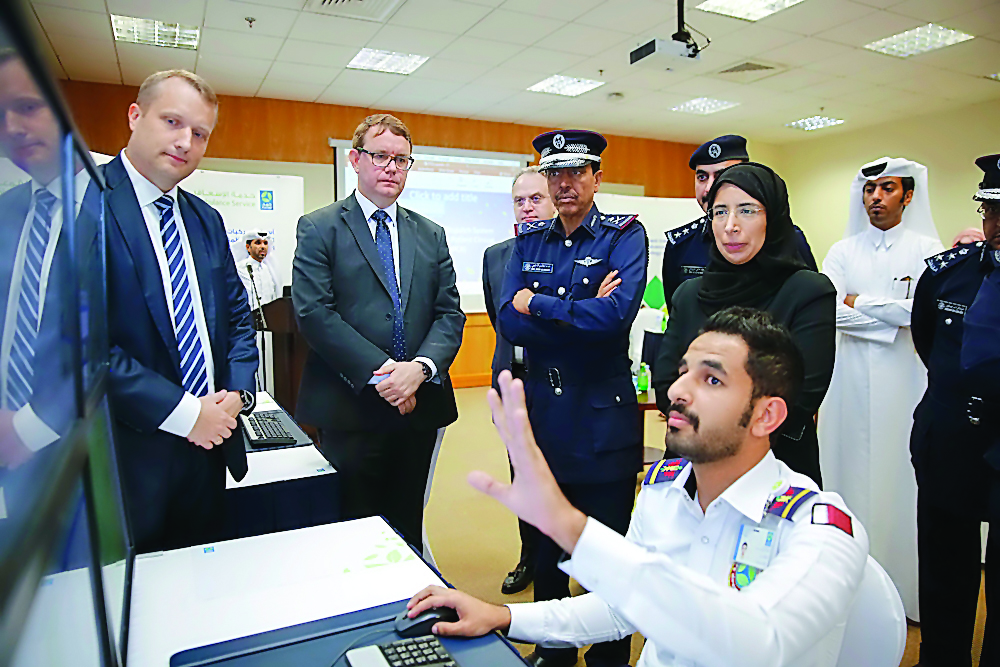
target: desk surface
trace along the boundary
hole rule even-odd
[[[444,583],[381,518],[374,517],[139,556],[135,559],[127,659],[130,667],[166,667],[173,654],[185,650],[365,609],[407,598],[427,585]]]

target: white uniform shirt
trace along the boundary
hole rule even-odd
[[[193,255],[179,205],[177,186],[165,193],[138,172],[129,160],[124,149],[120,154],[140,207],[158,264],[167,305],[172,325],[175,317],[169,268],[160,228],[160,212],[153,203],[165,194],[173,199],[173,218],[176,224],[184,255],[185,268],[188,278],[197,333],[201,342],[207,373],[209,394],[216,392],[214,381],[214,363]],[[160,425],[159,429],[185,438],[191,432],[200,414],[201,406],[199,399],[186,391],[178,404]]]
[[[914,410],[926,388],[926,369],[915,352],[909,327],[916,284],[926,267],[924,259],[944,249],[938,240],[907,229],[902,223],[884,232],[872,226],[833,245],[823,263],[823,271],[837,288],[837,348],[832,382],[819,412],[818,427],[821,466],[825,488],[840,494],[868,529],[871,555],[886,569],[900,593],[908,619],[919,620],[916,521],[917,486],[908,448]],[[853,309],[842,302],[848,294],[858,295]]]
[[[577,646],[621,638],[638,631],[647,639],[638,667],[780,667],[828,667],[836,664],[848,611],[863,577],[869,541],[862,525],[854,519],[852,537],[838,527],[811,523],[812,507],[823,502],[847,510],[839,496],[821,491],[801,505],[789,521],[764,512],[768,501],[791,486],[816,490],[814,481],[788,468],[769,453],[716,499],[705,513],[685,486],[693,470],[688,464],[675,480],[642,486],[626,537],[589,518],[572,556],[560,567],[592,593],[564,600],[510,605],[512,619],[509,635],[512,639],[549,646]],[[777,527],[776,542],[769,566],[740,591],[729,584],[742,525]]]
[[[246,257],[236,264],[238,274],[245,287],[251,311],[258,308],[258,299],[261,306],[278,299],[280,295],[277,281],[270,267],[250,257]],[[252,267],[252,284],[248,267]],[[253,292],[256,287],[256,294]]]

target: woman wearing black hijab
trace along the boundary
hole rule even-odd
[[[667,327],[654,367],[653,383],[659,409],[666,415],[671,405],[666,391],[677,378],[679,361],[709,316],[731,305],[763,309],[788,328],[802,353],[805,364],[805,380],[782,428],[771,438],[774,455],[799,473],[808,475],[821,485],[815,415],[831,381],[834,363],[835,345],[836,289],[827,277],[807,268],[798,257],[785,182],[767,166],[751,162],[732,166],[719,174],[708,196],[715,245],[710,250],[710,263],[702,277],[682,283],[672,298]]]

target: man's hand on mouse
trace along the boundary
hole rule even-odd
[[[489,604],[459,591],[436,586],[429,586],[416,594],[407,604],[408,616],[412,618],[428,609],[440,607],[447,607],[455,610],[459,617],[459,622],[437,622],[432,629],[433,634],[443,636],[461,636],[474,637],[484,635],[495,630],[507,631],[511,621],[511,615],[508,607]]]

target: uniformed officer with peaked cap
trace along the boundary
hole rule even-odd
[[[669,307],[672,297],[678,286],[685,281],[702,275],[709,260],[709,250],[714,243],[710,221],[707,215],[692,222],[667,232],[662,265],[662,278],[665,300]],[[695,174],[695,195],[700,206],[707,211],[707,196],[718,173],[730,166],[748,161],[747,140],[740,135],[723,135],[703,144],[690,157],[689,166]],[[817,270],[817,266],[803,232],[796,226],[797,241],[801,259],[810,269]]]
[[[928,369],[928,387],[915,412],[911,443],[911,455],[918,485],[918,518],[919,596],[921,623],[920,666],[924,667],[972,665],[970,656],[980,588],[981,544],[980,523],[1000,514],[990,495],[1000,498],[1000,457],[993,458],[1000,443],[999,423],[994,416],[1000,408],[1000,395],[995,374],[981,373],[988,355],[1000,360],[1000,287],[992,288],[996,300],[991,304],[991,277],[1000,282],[1000,154],[981,157],[975,163],[986,173],[974,200],[980,202],[986,240],[957,246],[927,259],[928,268],[917,283],[910,326],[916,350]],[[986,570],[988,608],[1000,582],[990,580],[998,574],[989,558],[996,559],[996,531],[990,532]],[[980,665],[998,664],[1000,653],[988,618]],[[958,487],[944,480],[961,481]],[[993,610],[1000,608],[998,598]]]
[[[625,534],[634,500],[635,475],[642,467],[642,433],[628,352],[628,335],[645,290],[648,246],[646,232],[634,215],[611,215],[600,212],[592,201],[602,179],[600,160],[608,141],[598,133],[582,130],[562,130],[541,134],[533,142],[559,215],[553,220],[519,223],[515,246],[507,266],[498,318],[499,333],[514,345],[523,346],[530,363],[525,384],[529,417],[540,447],[564,493],[585,512],[600,514],[611,528]],[[536,553],[535,600],[556,599],[569,596],[568,577],[557,567],[561,549],[542,535]],[[629,661],[628,638],[609,644],[598,644],[587,653],[587,665],[623,665]],[[539,648],[531,659],[534,665],[572,665],[577,661],[576,648]],[[607,296],[597,297],[600,286],[608,279],[621,282]]]

